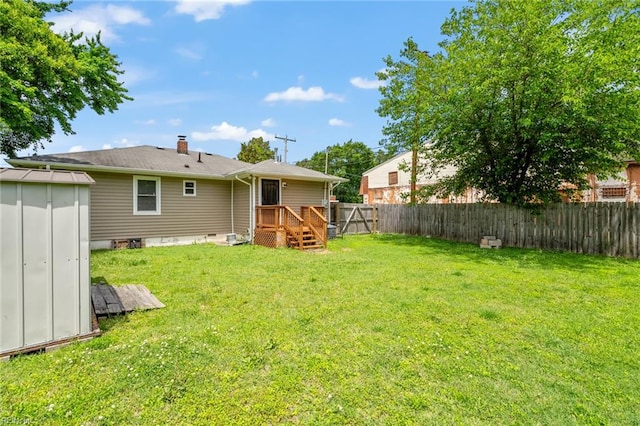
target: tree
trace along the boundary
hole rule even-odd
[[[237,157],[238,160],[254,164],[263,161],[274,158],[275,154],[275,150],[271,149],[269,141],[264,141],[262,137],[255,137],[246,143],[241,143],[241,149]]]
[[[430,95],[428,129],[422,131],[433,140],[424,149],[430,174],[446,166],[455,166],[456,175],[442,179],[431,191],[439,196],[460,194],[470,187],[484,191],[486,199],[533,208],[560,200],[559,189],[580,190],[588,187],[587,175],[609,176],[619,171],[623,161],[640,155],[640,7],[625,0],[595,2],[579,0],[550,0],[530,2],[506,2],[491,0],[477,0],[473,5],[452,12],[441,28],[446,40],[440,43],[443,53],[428,63],[430,70],[423,74],[427,84],[436,89]],[[404,110],[410,110],[411,105],[405,101]]]
[[[18,150],[29,148],[37,149],[43,147],[43,141],[51,141],[57,124],[65,134],[73,134],[71,123],[81,109],[88,106],[99,114],[116,111],[120,103],[133,99],[126,95],[127,91],[117,79],[123,72],[117,59],[100,40],[100,35],[81,41],[83,34],[66,33],[61,35],[52,32],[52,24],[45,21],[45,14],[66,11],[71,2],[63,2],[52,4],[30,0],[0,0],[0,117],[0,152],[13,158]]]
[[[349,179],[349,181],[339,184],[333,192],[337,199],[343,202],[348,202],[357,203],[362,202],[362,198],[359,194],[360,183],[363,172],[375,166],[376,164],[376,154],[362,142],[357,142],[350,140],[342,144],[337,144],[329,147],[324,151],[315,152],[310,159],[305,159],[296,163],[296,165],[332,175]]]
[[[401,59],[395,62],[391,56],[385,58],[385,70],[377,73],[379,79],[388,83],[380,86],[381,98],[380,105],[375,111],[382,117],[387,117],[388,121],[381,131],[386,138],[381,143],[391,154],[406,151],[412,151],[412,163],[399,165],[404,171],[410,171],[410,191],[409,195],[411,205],[416,202],[418,175],[424,171],[419,161],[421,146],[429,141],[431,128],[429,121],[428,109],[431,104],[431,94],[434,89],[429,84],[429,78],[432,71],[432,59],[428,53],[420,50],[411,37],[404,44],[404,48],[401,52]]]

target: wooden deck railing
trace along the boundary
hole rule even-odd
[[[288,206],[276,205],[268,206],[256,206],[257,213],[256,218],[256,228],[260,230],[274,231],[283,230],[290,236],[298,242],[298,245],[302,245],[302,241],[304,230],[304,220]]]
[[[326,247],[327,243],[327,221],[324,215],[324,207],[307,206],[301,207],[301,214],[299,215],[288,206],[278,205],[270,206],[256,206],[256,226],[257,230],[272,231],[285,230],[291,241],[296,241],[299,248],[304,247],[304,237],[305,231],[312,232],[316,240]]]
[[[297,242],[297,247],[299,248],[303,247],[304,226],[304,220],[289,207],[287,206],[279,206],[282,207],[282,225],[285,230],[290,237]]]
[[[322,242],[323,246],[327,247],[327,220],[324,214],[324,207],[304,206],[301,209],[301,214],[305,224],[314,234],[317,240]]]
[[[258,206],[256,209],[256,228],[261,229],[279,229],[281,223],[280,216],[280,211],[282,206]]]

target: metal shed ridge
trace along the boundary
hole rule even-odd
[[[68,184],[94,184],[95,182],[89,175],[84,172],[74,171],[51,170],[41,169],[15,168],[0,168],[0,181],[22,182],[29,183],[45,183]]]

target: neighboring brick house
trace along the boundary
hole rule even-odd
[[[412,152],[404,152],[363,173],[360,188],[360,193],[365,204],[400,204],[408,202],[410,190],[410,172],[399,169],[402,164],[410,164]],[[605,201],[614,202],[633,202],[640,201],[640,164],[635,161],[626,161],[627,168],[620,173],[618,177],[600,180],[594,175],[589,176],[589,181],[592,189],[585,191],[578,200],[585,202]],[[470,203],[480,201],[481,192],[469,188],[463,196],[440,198],[432,197],[428,202],[441,204],[450,203]],[[418,176],[417,188],[434,183],[436,180]],[[455,172],[455,168],[451,167],[441,171],[440,176],[449,176]],[[569,201],[568,197],[564,197],[564,201]]]
[[[411,165],[412,152],[408,151],[397,155],[375,167],[364,172],[361,179],[360,193],[365,204],[400,204],[408,202],[410,191],[410,181],[411,175],[409,171],[400,170],[402,164]],[[431,203],[467,203],[479,201],[479,191],[468,190],[464,195],[456,197],[439,198],[433,197],[428,201]],[[416,185],[419,188],[437,182],[434,178],[429,179],[419,175]],[[441,171],[439,176],[449,176],[456,170],[452,167]]]
[[[640,164],[636,161],[630,160],[625,162],[626,166],[625,170],[621,171],[617,177],[604,180],[600,180],[594,175],[589,176],[589,181],[591,185],[592,189],[588,190],[583,193],[582,201],[587,202],[601,201],[604,202],[636,202],[640,201]]]

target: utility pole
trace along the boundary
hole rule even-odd
[[[328,174],[328,165],[329,151],[329,147],[327,147],[325,151],[325,168],[324,173],[327,174]]]
[[[288,138],[288,136],[286,134],[285,137],[280,137],[276,135],[274,137],[277,139],[283,140],[284,142],[284,163],[287,163],[287,154],[288,150],[287,146],[288,142],[296,142],[296,139]]]

